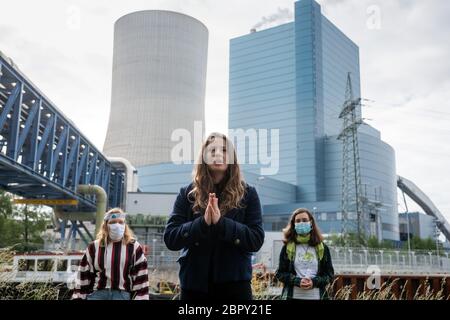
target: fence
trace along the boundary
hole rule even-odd
[[[366,273],[369,267],[376,267],[383,273],[400,273],[437,274],[450,274],[450,260],[448,252],[443,252],[420,250],[409,251],[388,249],[384,250],[380,249],[335,247],[330,246],[330,252],[333,265],[336,273]],[[278,266],[279,254],[283,245],[282,241],[274,240],[272,246],[267,246],[265,251],[261,251],[255,254],[255,262],[265,264],[268,269],[275,270]]]
[[[383,273],[405,273],[428,274],[450,274],[450,258],[448,252],[442,252],[418,250],[411,251],[399,250],[389,250],[337,247],[330,246],[330,252],[334,268],[336,273],[366,273],[369,267],[376,267]],[[179,255],[179,251],[171,251],[165,246],[161,232],[147,232],[135,230],[139,242],[145,247],[149,268],[154,269],[177,269],[178,265],[176,261]],[[268,269],[273,271],[277,268],[279,259],[279,254],[283,245],[282,241],[274,240],[271,246],[267,246],[263,249],[253,255],[252,262],[254,264],[260,263],[265,265]]]

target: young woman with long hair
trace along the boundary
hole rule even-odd
[[[334,271],[328,246],[323,242],[323,238],[313,216],[309,210],[304,208],[299,208],[293,212],[285,229],[283,229],[284,239],[284,245],[280,253],[279,264],[276,274],[276,278],[283,283],[282,299],[316,300],[328,298],[326,290],[326,286],[331,282],[334,276]]]
[[[234,147],[225,135],[213,132],[202,145],[200,156],[194,168],[192,182],[180,190],[164,232],[164,241],[169,250],[182,250],[179,258],[180,272],[181,300],[202,299],[239,299],[248,300],[252,299],[251,281],[252,275],[251,257],[253,252],[258,251],[263,244],[264,236],[260,201],[255,188],[247,184],[242,178]]]
[[[89,244],[81,260],[72,299],[103,300],[145,300],[149,299],[149,289],[147,263],[142,246],[137,241],[132,231],[126,223],[125,219],[126,215],[120,208],[114,208],[106,213],[96,240]]]

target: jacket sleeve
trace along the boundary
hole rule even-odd
[[[87,247],[79,265],[75,286],[71,299],[86,299],[87,295],[93,292],[94,283],[95,279],[95,272],[93,264],[93,260],[95,259],[95,247],[93,243],[91,243]]]
[[[259,250],[263,244],[264,240],[264,232],[262,222],[261,204],[257,193],[254,187],[250,187],[248,197],[247,206],[245,209],[245,219],[243,224],[225,216],[221,217],[217,225],[218,225],[220,238],[225,241],[233,244],[239,247],[246,252],[255,252]]]
[[[334,275],[334,269],[332,264],[330,252],[328,246],[324,245],[324,256],[321,262],[320,263],[320,269],[317,275],[312,279],[313,283],[313,286],[317,288],[321,288],[325,289],[326,285],[327,285],[332,282]]]
[[[174,205],[173,210],[166,225],[164,232],[164,241],[169,250],[177,251],[190,246],[197,242],[208,238],[210,228],[205,221],[202,215],[192,220],[189,220],[189,212],[190,208],[187,196],[187,187],[181,188]]]
[[[134,255],[134,262],[130,272],[131,280],[132,278],[131,288],[133,300],[149,300],[149,288],[148,267],[147,260],[144,253],[141,245],[138,245]]]
[[[291,286],[294,285],[298,286],[300,285],[300,281],[301,279],[293,274],[290,270],[290,262],[287,257],[286,250],[286,245],[284,245],[281,250],[280,253],[279,260],[279,264],[275,274],[276,279],[281,282],[285,285]]]

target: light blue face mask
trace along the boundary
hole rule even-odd
[[[300,235],[304,235],[310,233],[311,229],[311,222],[301,222],[299,223],[295,223],[295,227],[296,233]]]

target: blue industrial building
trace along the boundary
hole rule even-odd
[[[422,239],[431,239],[435,240],[438,234],[437,231],[437,223],[436,219],[432,216],[428,215],[418,212],[411,212],[407,213],[400,213],[399,217],[400,237],[402,241],[406,241],[408,237],[414,237]],[[407,225],[409,222],[409,227]]]
[[[320,5],[313,0],[300,0],[295,3],[295,21],[257,32],[253,30],[249,34],[232,39],[230,43],[229,129],[279,129],[279,172],[267,178],[281,181],[295,186],[294,202],[264,205],[264,219],[267,230],[280,230],[286,223],[288,216],[295,208],[306,207],[314,211],[324,233],[341,233],[342,142],[336,139],[344,124],[338,117],[345,99],[347,74],[351,73],[354,97],[360,97],[359,47],[322,15]],[[359,128],[360,163],[362,187],[366,198],[382,202],[371,226],[366,227],[373,235],[386,239],[399,240],[395,160],[394,150],[380,139],[380,132],[366,124]],[[261,165],[257,164],[243,164],[244,171],[259,174]],[[361,109],[356,113],[361,116]]]
[[[257,188],[263,204],[265,230],[281,230],[286,224],[289,215],[295,208],[306,207],[315,212],[323,233],[338,233],[342,231],[341,198],[342,168],[342,142],[336,139],[342,128],[342,122],[338,117],[345,99],[347,73],[351,73],[354,97],[360,97],[359,47],[321,14],[321,6],[313,0],[300,0],[295,3],[295,21],[267,29],[257,31],[232,39],[230,44],[229,105],[229,129],[279,129],[279,171],[273,175],[260,175],[261,165],[244,163],[246,159],[240,158],[245,179]],[[390,146],[381,140],[379,130],[363,124],[358,131],[362,185],[367,198],[380,200],[382,204],[370,229],[372,234],[384,239],[399,240],[399,225],[398,221],[395,158],[395,152]],[[141,191],[150,192],[174,192],[191,180],[192,164],[178,165],[170,163],[164,163],[138,167]],[[256,149],[247,148],[247,156],[252,156]],[[361,116],[361,109],[356,113]]]

